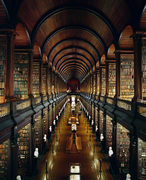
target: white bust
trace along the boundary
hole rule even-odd
[[[39,154],[38,148],[35,148],[34,155],[34,157],[38,158]]]
[[[113,152],[112,147],[109,147],[109,149],[108,154],[110,158],[113,154]]]
[[[17,175],[16,180],[21,180],[21,176],[19,175]]]

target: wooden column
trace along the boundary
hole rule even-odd
[[[135,34],[133,35],[134,45],[134,96],[133,101],[137,101],[137,99],[141,99],[142,97],[142,86],[141,82],[142,74],[141,66],[142,56],[142,46],[141,37],[142,39],[141,34]]]
[[[115,52],[116,58],[116,95],[115,96],[116,98],[120,96],[120,52]]]
[[[5,96],[8,101],[14,98],[14,53],[15,39],[15,35],[13,31],[11,31],[6,34],[6,35],[8,39],[7,44],[7,54],[6,69],[6,77],[5,92]]]

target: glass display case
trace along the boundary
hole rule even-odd
[[[18,170],[17,174],[22,175],[20,176],[25,177],[27,173],[28,169],[29,160],[30,156],[30,137],[31,137],[30,135],[31,125],[29,124],[27,125],[21,129],[18,133],[18,137],[17,141],[18,147]]]
[[[0,36],[0,103],[3,103],[5,100],[5,79],[6,77],[5,78],[6,74],[6,66],[7,50],[7,38],[4,36]]]
[[[116,138],[117,144],[117,158],[119,166],[119,168],[121,172],[128,171],[129,167],[129,151],[130,145],[129,130],[122,126],[121,124],[117,123],[117,140]]]
[[[34,97],[38,97],[39,96],[40,82],[40,60],[33,60],[33,66],[32,81],[33,91],[33,95]]]
[[[121,54],[121,58],[120,71],[120,98],[124,100],[128,100],[131,101],[134,95],[134,55],[132,54]]]
[[[109,63],[109,67],[108,65],[109,71],[109,91],[108,96],[110,97],[114,97],[116,92],[116,64],[114,63]]]
[[[108,150],[110,146],[111,148],[112,146],[112,129],[113,131],[112,118],[110,116],[106,115],[106,146]]]
[[[7,140],[5,141],[1,144],[0,145],[0,178],[4,180],[7,180],[8,176],[8,169],[9,165],[8,167],[9,155],[10,142],[11,141]]]
[[[28,98],[28,81],[29,65],[30,55],[26,53],[26,54],[16,52],[15,54],[14,69],[14,96],[21,99],[25,99]]]
[[[146,178],[146,142],[139,138],[138,139],[138,174],[139,180],[145,180]]]

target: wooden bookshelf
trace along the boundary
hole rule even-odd
[[[32,81],[33,91],[33,95],[34,97],[38,97],[39,96],[40,82],[40,60],[33,60],[33,68]]]
[[[30,55],[27,53],[23,53],[15,52],[15,56],[14,71],[14,96],[21,99],[25,99],[28,98],[28,81],[29,65]]]
[[[100,87],[100,78],[99,71],[97,71],[97,95],[99,95]]]
[[[112,118],[110,116],[106,115],[106,145],[108,150],[110,146],[111,148],[112,146],[112,129],[113,127],[112,122]]]
[[[9,114],[10,114],[10,103],[2,103],[4,104],[0,104],[0,118],[1,118]]]
[[[104,96],[105,96],[106,92],[106,69],[107,68],[103,67],[101,69],[102,73],[101,71],[102,76],[101,74],[102,80],[102,88],[101,95]]]
[[[8,174],[8,161],[9,157],[8,156],[9,152],[9,148],[10,144],[9,140],[4,141],[1,145],[0,143],[0,178],[5,180],[6,178],[7,180]]]
[[[146,39],[143,39],[142,42],[142,61],[141,65],[142,69],[142,100],[146,100]]]
[[[124,100],[128,100],[131,101],[134,95],[134,55],[132,54],[121,54],[121,58],[120,71],[120,98]]]
[[[45,95],[46,95],[46,67],[44,65],[42,68],[42,94]]]
[[[109,63],[109,67],[108,65],[109,71],[109,78],[108,76],[109,80],[109,91],[108,96],[110,97],[114,97],[116,92],[116,64],[114,63]]]
[[[39,154],[41,152],[42,148],[42,138],[43,140],[42,133],[42,121],[41,123],[42,119],[41,114],[38,114],[35,118],[35,123],[34,127],[35,131],[35,145],[38,149],[39,147]]]
[[[138,139],[138,175],[140,180],[145,180],[146,178],[146,142],[139,138]]]
[[[44,134],[48,134],[48,118],[49,114],[48,113],[48,109],[46,108],[43,112],[43,116],[44,130]]]
[[[18,132],[19,137],[18,137],[17,141],[18,147],[18,174],[19,174],[23,177],[25,177],[27,173],[29,161],[30,155],[30,133],[31,125],[29,124],[27,125]]]
[[[124,169],[129,169],[129,151],[130,143],[130,139],[128,135],[129,134],[129,130],[128,130],[124,127],[118,123],[117,124],[117,140],[116,138],[117,144],[117,159],[119,163],[119,167],[121,170]]]
[[[3,103],[5,100],[5,84],[6,76],[5,78],[6,74],[6,67],[7,51],[7,37],[3,36],[0,36],[0,103]]]
[[[103,111],[100,110],[99,113],[99,130],[100,134],[103,134]]]
[[[98,128],[98,109],[99,108],[95,107],[95,126]],[[95,128],[95,130],[96,130],[96,129]],[[97,129],[97,130],[98,130],[99,129]]]

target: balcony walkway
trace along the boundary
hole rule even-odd
[[[109,171],[110,166],[107,159],[102,155],[100,146],[96,143],[95,137],[87,122],[87,119],[84,114],[83,111],[79,117],[80,124],[77,126],[77,130],[76,134],[79,138],[81,140],[78,140],[81,147],[81,149],[76,148],[78,147],[77,143],[72,142],[70,146],[71,146],[69,150],[67,148],[68,144],[72,139],[71,134],[72,136],[71,127],[67,122],[71,114],[70,107],[70,103],[68,103],[62,115],[61,119],[56,128],[55,134],[52,135],[51,142],[47,145],[48,147],[47,152],[44,157],[42,161],[41,165],[38,169],[38,173],[34,179],[37,180],[69,180],[69,175],[70,165],[73,163],[78,163],[80,164],[81,172],[80,172],[82,180],[112,180],[113,178]],[[102,160],[102,164],[101,173],[100,171],[100,160]],[[76,113],[78,112],[79,108],[77,105],[76,109]]]

